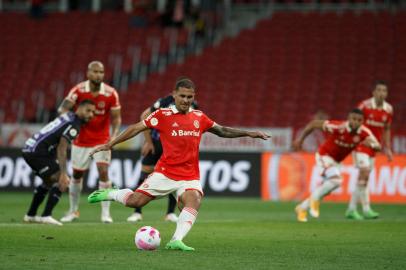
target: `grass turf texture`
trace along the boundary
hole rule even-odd
[[[31,199],[31,194],[0,192],[0,269],[174,269],[344,269],[406,269],[406,207],[402,205],[375,205],[374,209],[382,214],[379,220],[357,221],[344,220],[345,205],[326,203],[321,205],[321,216],[319,220],[312,219],[306,224],[296,223],[293,203],[282,203],[262,202],[257,199],[230,199],[204,198],[197,221],[184,242],[197,250],[193,252],[167,251],[163,248],[174,232],[175,224],[163,222],[167,199],[155,201],[144,208],[144,221],[136,224],[130,224],[124,221],[133,210],[112,202],[112,213],[115,224],[100,224],[100,206],[86,203],[86,198],[82,196],[80,221],[60,227],[36,224],[23,224],[21,221]],[[161,246],[157,252],[139,251],[135,248],[133,238],[136,230],[143,225],[155,226],[160,232],[162,239]],[[59,219],[68,207],[68,198],[65,193],[53,216]]]

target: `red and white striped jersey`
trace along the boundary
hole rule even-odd
[[[333,158],[336,162],[340,162],[355,149],[357,145],[358,145],[367,138],[371,137],[376,140],[372,133],[366,126],[362,125],[356,130],[352,130],[349,125],[349,121],[342,121],[326,120],[323,125],[323,129],[326,133],[326,141],[320,146],[318,151],[320,155],[327,155]]]
[[[80,134],[73,143],[78,146],[91,147],[102,144],[107,143],[110,137],[110,116],[111,110],[116,110],[121,108],[117,91],[112,87],[104,83],[101,83],[99,92],[95,97],[90,90],[90,81],[84,81],[72,88],[66,98],[68,100],[76,105],[80,103],[82,100],[89,99],[95,102],[96,108],[94,119],[82,126]]]
[[[364,114],[364,125],[369,128],[380,143],[382,143],[384,128],[392,123],[393,115],[393,107],[388,103],[384,101],[383,106],[378,108],[376,104],[374,97],[368,99],[361,102],[357,107],[362,110]],[[360,152],[366,153],[371,156],[375,156],[375,151],[372,149],[364,145],[359,145],[356,150]]]

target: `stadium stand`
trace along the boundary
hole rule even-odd
[[[231,125],[256,126],[291,126],[298,127],[304,124],[317,109],[323,109],[334,118],[345,118],[345,113],[360,101],[370,96],[372,83],[380,77],[390,82],[390,94],[389,101],[396,107],[394,129],[401,129],[404,122],[405,106],[402,102],[405,81],[402,75],[406,68],[404,38],[406,32],[405,13],[401,12],[393,14],[386,12],[363,12],[359,14],[351,12],[337,13],[294,13],[277,13],[270,19],[260,21],[254,29],[242,31],[236,38],[224,40],[220,45],[205,50],[202,55],[190,57],[183,64],[169,67],[167,73],[152,75],[142,87],[137,83],[130,85],[131,92],[140,89],[148,89],[149,96],[145,96],[145,105],[155,97],[162,95],[162,89],[171,89],[171,83],[178,74],[186,74],[194,79],[201,90],[198,94],[198,101],[217,121]],[[232,113],[236,111],[245,113]]]
[[[45,20],[33,20],[24,14],[12,13],[2,13],[0,18],[2,42],[0,44],[0,87],[7,90],[1,92],[1,107],[5,113],[5,122],[26,121],[34,121],[40,109],[54,110],[56,104],[70,88],[84,77],[84,72],[89,61],[96,59],[106,63],[106,81],[112,82],[116,79],[114,75],[130,74],[135,63],[139,66],[150,64],[154,52],[165,58],[172,45],[171,35],[176,34],[174,42],[183,47],[188,34],[185,29],[166,29],[153,25],[149,27],[140,28],[132,27],[130,23],[131,15],[120,12],[107,11],[100,13],[70,12],[66,14],[56,13],[49,14]],[[134,53],[138,47],[139,55]],[[120,84],[120,80],[116,80],[116,84]]]
[[[403,75],[406,70],[406,15],[405,11],[353,12],[347,11],[342,13],[328,12],[294,12],[276,13],[270,18],[259,21],[254,29],[244,30],[236,38],[225,38],[220,44],[206,48],[201,54],[188,56],[183,63],[170,64],[164,71],[152,73],[145,82],[131,81],[137,76],[130,76],[128,90],[120,92],[123,105],[124,123],[130,123],[138,119],[140,112],[158,97],[170,92],[174,79],[182,74],[194,79],[199,89],[198,100],[202,108],[208,111],[213,118],[228,125],[253,126],[302,126],[317,109],[323,109],[334,118],[342,118],[355,103],[369,96],[372,82],[376,79],[386,79],[391,87],[389,101],[395,106],[396,120],[393,128],[400,131],[405,120],[406,106],[401,103],[406,82]],[[1,107],[5,110],[5,122],[12,122],[19,119],[32,120],[37,114],[40,101],[51,111],[61,96],[76,82],[83,78],[83,71],[90,59],[99,59],[107,64],[107,81],[113,81],[117,60],[120,74],[134,74],[134,45],[140,46],[142,51],[138,64],[152,70],[159,70],[152,60],[153,44],[158,44],[158,62],[171,63],[164,59],[171,53],[171,32],[158,27],[134,28],[129,25],[129,15],[116,12],[103,12],[102,15],[75,12],[66,14],[51,14],[46,20],[34,21],[23,15],[7,14],[0,15],[0,34],[4,40],[0,45],[0,87],[7,90],[1,92]],[[174,39],[179,46],[186,46],[188,35],[185,29]],[[17,114],[21,106],[25,108],[23,116]],[[114,85],[120,89],[123,85]],[[103,28],[103,35],[98,34]]]

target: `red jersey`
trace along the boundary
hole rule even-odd
[[[377,107],[374,97],[368,99],[361,102],[357,107],[362,110],[364,114],[365,122],[364,120],[364,125],[369,128],[380,143],[382,143],[384,128],[392,123],[393,115],[393,110],[392,106],[388,103],[384,101],[383,106],[380,108]],[[367,154],[372,157],[375,156],[375,150],[372,149],[364,145],[359,145],[356,149],[356,151],[362,152]]]
[[[179,112],[174,106],[170,108],[161,108],[151,114],[144,120],[144,124],[149,128],[154,128],[160,132],[160,137],[163,147],[163,153],[155,167],[155,171],[161,173],[174,180],[197,180],[200,178],[199,167],[199,146],[202,134],[213,126],[215,123],[202,112],[198,110],[192,110],[185,114]]]
[[[376,140],[369,129],[362,124],[356,131],[352,132],[351,131],[348,121],[331,121],[329,120],[324,122],[323,126],[323,130],[327,133],[327,137],[325,142],[319,147],[318,153],[321,155],[327,155],[333,158],[336,162],[340,162],[345,159],[345,158],[357,145],[363,141],[368,137],[371,137]]]
[[[66,99],[75,104],[75,106],[85,99],[89,99],[95,102],[96,109],[94,118],[89,122],[83,125],[80,133],[73,143],[74,145],[87,147],[91,147],[102,144],[107,143],[110,137],[110,111],[119,109],[121,108],[118,95],[114,88],[102,82],[97,96],[93,95],[90,90],[90,81],[86,81],[80,83],[71,89]]]

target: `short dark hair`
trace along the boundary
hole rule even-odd
[[[387,82],[384,80],[376,80],[374,83],[373,88],[376,88],[377,85],[383,85],[387,86]]]
[[[79,106],[84,106],[89,104],[94,105],[96,105],[94,101],[89,99],[85,99],[81,101],[78,105]]]
[[[358,108],[355,108],[351,110],[350,113],[353,113],[358,114],[364,116],[364,114],[362,110]]]
[[[192,80],[185,76],[180,76],[182,77],[178,77],[176,81],[175,88],[177,90],[182,87],[185,88],[191,89],[195,89],[195,85]]]

